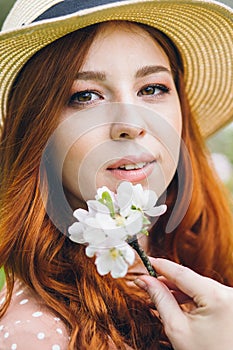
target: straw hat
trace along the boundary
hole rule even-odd
[[[111,20],[129,20],[144,23],[155,27],[162,31],[170,37],[179,49],[184,62],[186,87],[192,110],[197,120],[203,135],[207,137],[233,118],[233,10],[226,6],[215,1],[199,0],[66,0],[18,0],[7,17],[0,35],[0,95],[1,105],[0,112],[4,118],[8,93],[17,74],[30,57],[40,49],[48,44],[70,32],[95,23]]]

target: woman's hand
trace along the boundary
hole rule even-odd
[[[135,282],[138,286],[146,290],[155,304],[165,328],[165,332],[173,346],[177,350],[233,350],[233,288],[225,286],[209,278],[203,277],[189,269],[167,260],[163,259],[153,259],[152,257],[151,261],[156,271],[162,276],[157,279],[146,275],[141,276]],[[185,311],[178,305],[188,300],[193,302],[193,306],[189,312]]]

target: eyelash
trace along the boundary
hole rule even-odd
[[[75,106],[82,106],[89,105],[95,102],[95,100],[99,99],[100,97],[101,101],[103,98],[99,92],[91,90],[85,90],[83,91],[79,91],[74,93],[70,98],[68,103],[70,107]],[[137,94],[137,96],[151,96],[155,98],[156,97],[160,97],[164,94],[168,94],[170,92],[170,88],[163,84],[149,84],[142,88]],[[83,97],[84,97],[85,94],[90,97],[91,95],[95,95],[98,97],[93,100],[82,101],[78,101],[78,98]],[[143,89],[145,92],[147,88],[152,88],[152,94],[143,94]],[[155,89],[161,91],[156,94],[155,93]]]
[[[80,91],[76,92],[70,97],[68,105],[69,104],[71,106],[81,106],[88,105],[94,102],[96,99],[88,101],[78,101],[78,99],[86,94],[90,96],[91,95],[95,95],[101,99],[103,99],[99,93],[95,91],[91,90],[83,90],[85,91]]]
[[[162,95],[170,92],[170,87],[169,89],[166,85],[162,84],[150,84],[145,86],[138,92],[138,96],[154,96],[158,97],[162,96]],[[153,94],[143,94],[142,91],[148,89],[148,88],[152,88],[153,90]],[[154,94],[154,93],[157,88],[160,92],[156,94]]]

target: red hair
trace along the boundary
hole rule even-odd
[[[48,140],[58,124],[58,120],[62,110],[68,101],[73,79],[73,72],[79,70],[100,26],[94,25],[66,36],[49,45],[33,56],[23,68],[15,82],[8,103],[7,114],[1,138],[0,208],[1,212],[0,231],[0,266],[4,266],[7,285],[7,299],[0,313],[1,317],[9,306],[15,278],[21,279],[39,295],[53,312],[59,315],[66,325],[71,336],[69,349],[108,349],[110,337],[118,349],[125,349],[124,342],[136,349],[157,349],[162,330],[160,322],[151,309],[149,302],[145,303],[146,296],[142,293],[127,287],[124,280],[115,280],[108,276],[100,277],[96,271],[93,261],[85,256],[84,246],[73,243],[54,226],[47,215],[40,194],[39,168],[42,154]],[[163,34],[154,29],[140,25],[152,35],[161,45],[169,58],[180,99],[183,115],[183,139],[188,150],[192,165],[193,179],[193,190],[188,211],[182,220],[171,233],[166,234],[166,226],[177,196],[178,178],[176,174],[168,189],[167,203],[168,211],[155,225],[150,236],[150,254],[154,256],[165,256],[189,266],[195,270],[233,286],[232,257],[233,240],[231,214],[219,183],[209,166],[207,154],[197,127],[190,111],[185,95],[182,62],[176,49]],[[179,165],[183,171],[185,179],[191,175],[187,172],[187,159],[181,157]],[[185,204],[187,187],[190,182],[185,181],[182,199],[179,204],[178,211]],[[48,188],[45,172],[43,187]]]

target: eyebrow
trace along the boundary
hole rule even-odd
[[[106,80],[106,74],[104,72],[98,71],[84,71],[82,72],[78,72],[75,78],[75,79],[82,80],[87,80],[102,81]]]
[[[141,68],[136,72],[135,77],[138,78],[144,77],[148,75],[156,73],[165,72],[171,74],[171,73],[170,69],[164,66],[158,65],[151,65],[149,66],[145,66]]]
[[[138,69],[135,75],[135,78],[139,78],[144,77],[148,75],[157,73],[164,72],[171,74],[171,72],[167,67],[158,65],[151,65],[149,66],[145,66],[141,68]],[[75,79],[80,80],[87,80],[100,81],[104,81],[108,78],[106,78],[106,73],[102,71],[84,71],[82,72],[78,72],[75,78]]]

